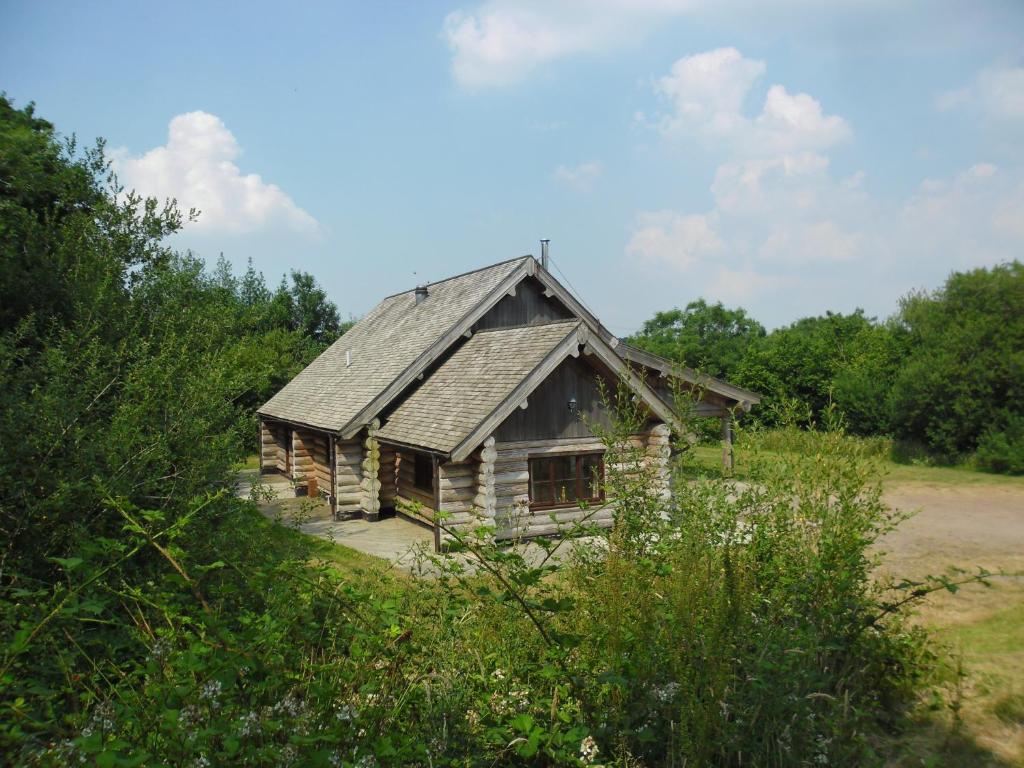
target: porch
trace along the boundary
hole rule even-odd
[[[256,480],[273,493],[274,499],[257,502],[258,510],[269,519],[294,528],[302,533],[320,538],[390,562],[402,570],[417,572],[420,552],[433,552],[434,535],[431,529],[398,516],[388,517],[371,522],[358,517],[337,520],[327,499],[295,498],[293,484],[284,476],[275,474],[260,476],[256,470],[242,470],[235,490],[238,496],[248,499]]]

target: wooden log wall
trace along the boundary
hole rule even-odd
[[[598,438],[496,443],[494,464],[495,538],[504,539],[557,534],[582,521],[610,528],[614,520],[614,499],[582,510],[575,506],[557,509],[529,510],[529,458],[606,451],[607,447]],[[642,471],[654,477],[660,493],[667,495],[669,491],[670,432],[666,424],[658,424],[649,432],[631,436],[631,446],[641,449],[638,462],[632,467],[628,458],[618,466],[605,466],[606,477],[611,470],[634,474]]]
[[[347,440],[335,439],[335,454],[336,484],[334,492],[336,499],[336,513],[341,516],[353,516],[361,512],[362,494],[361,482],[362,475],[363,447],[360,439]]]
[[[286,471],[285,457],[287,434],[287,430],[283,425],[261,420],[261,469],[267,472],[276,470],[282,473]]]
[[[447,527],[470,531],[481,526],[493,526],[495,505],[493,479],[493,463],[496,456],[493,438],[488,438],[484,445],[467,460],[457,463],[443,463],[438,467],[441,508],[447,515],[445,522]],[[441,541],[451,539],[450,534],[442,532]]]
[[[379,472],[380,484],[380,503],[382,508],[388,507],[393,508],[397,505],[397,453],[394,447],[384,444],[379,444],[380,458],[380,468]]]
[[[312,430],[295,428],[293,432],[293,478],[303,484],[313,478],[317,479],[318,493],[324,496],[329,496],[331,487],[331,479],[329,449],[329,436],[325,433]]]
[[[650,474],[656,483],[658,492],[663,498],[667,499],[671,491],[671,472],[670,468],[671,448],[671,431],[667,424],[661,423],[654,426],[648,434],[646,441],[647,463]]]

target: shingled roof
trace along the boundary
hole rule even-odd
[[[561,359],[567,354],[569,344],[575,350],[577,345],[576,332],[582,325],[578,319],[547,324],[486,330],[476,333],[446,361],[403,403],[390,416],[378,436],[383,440],[417,446],[449,454],[510,397],[521,383],[561,346],[567,346]]]
[[[461,335],[461,326],[475,310],[481,311],[520,279],[519,273],[534,263],[531,257],[525,256],[430,284],[427,298],[417,305],[413,289],[386,298],[257,411],[261,415],[343,434],[356,431],[375,415],[372,411],[376,402],[386,404],[388,391],[399,389],[404,379],[413,378],[449,346],[448,337]]]

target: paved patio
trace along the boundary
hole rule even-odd
[[[390,562],[399,569],[425,576],[436,571],[421,555],[433,551],[433,530],[400,517],[393,517],[371,523],[361,519],[335,521],[328,505],[323,499],[295,498],[293,485],[284,477],[279,475],[260,476],[256,470],[244,470],[240,473],[236,492],[239,497],[250,498],[254,480],[259,480],[261,489],[268,489],[273,495],[272,500],[258,499],[257,507],[267,518],[292,527],[300,531]],[[529,561],[540,562],[545,556],[544,550],[535,543],[526,542],[515,545]],[[565,559],[577,545],[594,542],[591,537],[568,540],[555,557],[556,562]],[[466,555],[451,555],[465,561],[469,566]]]
[[[417,570],[421,551],[431,552],[433,548],[433,530],[400,517],[389,518],[372,523],[359,519],[335,521],[326,501],[295,497],[292,485],[286,478],[278,475],[268,475],[261,478],[261,485],[271,490],[276,498],[269,501],[259,500],[257,505],[261,513],[268,518],[295,528],[305,534],[312,535],[391,562],[399,568],[409,571]],[[240,497],[249,498],[257,472],[247,469],[240,474],[237,493]]]

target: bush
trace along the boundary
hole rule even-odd
[[[978,467],[986,471],[997,473],[1017,475],[1024,474],[1024,416],[1008,415],[1002,428],[988,431],[980,439],[974,459]]]
[[[174,520],[109,499],[105,512],[123,523],[120,536],[95,540],[74,557],[60,559],[62,579],[52,585],[16,583],[6,589],[0,616],[9,643],[3,647],[0,747],[17,763],[60,766],[75,761],[102,764],[384,766],[416,763],[439,765],[738,765],[863,764],[873,761],[872,736],[896,720],[925,663],[922,634],[904,623],[903,608],[930,588],[915,583],[894,594],[873,582],[871,546],[896,520],[884,506],[864,442],[818,432],[815,451],[779,455],[747,437],[744,484],[719,474],[679,484],[671,501],[660,496],[648,473],[645,454],[614,434],[607,490],[617,501],[616,527],[574,540],[536,540],[528,547],[494,543],[483,530],[456,534],[455,555],[430,558],[437,579],[398,580],[379,573],[339,572],[312,561],[307,539],[266,523],[244,502],[221,496],[195,502]]]

